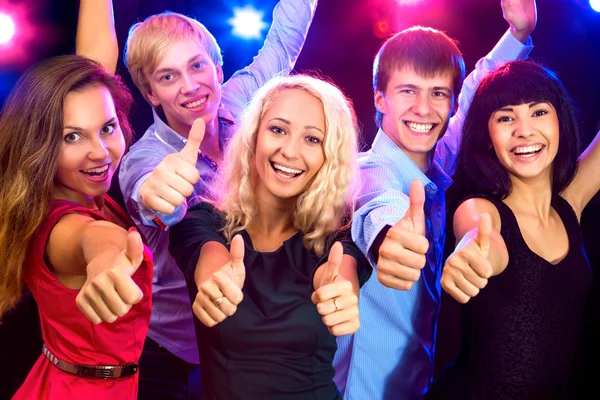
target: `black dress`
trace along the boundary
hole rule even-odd
[[[313,290],[312,279],[317,267],[327,261],[328,251],[321,257],[303,247],[301,232],[295,234],[274,252],[261,253],[254,250],[247,232],[241,231],[245,244],[245,257],[246,277],[243,289],[244,298],[234,315],[212,328],[208,328],[195,318],[195,324],[201,363],[202,397],[206,400],[220,399],[237,400],[245,399],[262,400],[334,400],[339,398],[333,380],[334,372],[332,362],[336,347],[335,337],[328,331],[311,300]],[[185,218],[171,230],[170,250],[184,273],[192,303],[197,293],[194,274],[201,246],[208,241],[226,242],[220,232],[223,222],[221,214],[207,203],[201,203],[189,209]],[[346,235],[342,240],[345,252],[357,260],[359,282],[365,283],[372,271],[366,259]]]
[[[581,231],[574,211],[562,197],[554,195],[551,203],[563,222],[569,239],[569,250],[565,258],[556,264],[551,264],[531,251],[522,237],[516,218],[508,206],[500,201],[486,197],[497,207],[501,220],[501,234],[508,249],[509,261],[506,271],[490,279],[487,285],[479,294],[463,307],[462,336],[461,352],[455,364],[449,367],[433,385],[425,396],[426,399],[508,399],[513,400],[566,399],[566,391],[579,329],[582,310],[591,287],[592,273],[583,245]]]

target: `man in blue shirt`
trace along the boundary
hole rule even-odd
[[[472,97],[482,77],[505,62],[526,57],[530,51],[529,36],[536,24],[535,0],[505,1],[501,5],[510,29],[488,56],[478,62],[475,71],[466,79],[457,104],[456,95],[461,89],[465,73],[464,60],[454,41],[441,32],[427,28],[411,28],[397,34],[385,42],[376,57],[374,65],[374,97],[379,128],[370,150],[359,157],[362,186],[358,199],[352,227],[353,239],[377,271],[377,279],[373,277],[362,287],[359,303],[361,315],[361,327],[353,336],[338,337],[338,350],[334,363],[336,370],[335,380],[345,400],[420,399],[432,380],[437,320],[441,301],[440,279],[443,267],[442,252],[444,244],[445,212],[444,195],[451,183],[461,138],[462,123]]]
[[[140,362],[140,399],[162,399],[199,398],[198,371],[199,358],[193,323],[193,316],[184,276],[169,253],[169,235],[166,229],[183,219],[189,203],[197,196],[205,194],[221,159],[224,145],[233,132],[237,118],[256,90],[275,74],[288,74],[293,68],[302,47],[316,8],[317,0],[281,0],[274,8],[273,22],[262,49],[249,66],[237,72],[224,84],[221,51],[214,37],[197,21],[179,14],[168,12],[151,16],[131,28],[126,47],[126,63],[135,84],[153,108],[154,122],[124,157],[120,169],[119,180],[127,210],[146,237],[154,254],[153,307],[148,336]],[[203,119],[204,132],[187,139],[192,125],[196,119]]]

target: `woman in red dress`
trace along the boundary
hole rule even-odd
[[[119,78],[107,73],[100,64],[80,56],[64,56],[47,60],[23,75],[13,89],[0,118],[0,311],[0,316],[16,304],[25,283],[38,304],[44,346],[39,359],[13,399],[137,399],[137,361],[141,353],[149,322],[151,309],[152,258],[125,212],[106,195],[113,175],[132,136],[127,116],[132,100],[129,92]]]

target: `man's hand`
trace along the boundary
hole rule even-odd
[[[429,247],[429,243],[425,235],[425,218],[423,209],[425,200],[424,188],[422,182],[417,179],[412,182],[409,195],[410,201],[410,206],[404,217],[389,229],[379,249],[379,255],[377,269],[379,281],[384,285],[391,288],[402,290],[411,290],[413,283],[420,278],[421,270],[426,264],[426,254]]]
[[[535,28],[537,21],[537,13],[535,0],[501,0],[501,3],[504,19],[509,23],[511,31],[516,38],[523,43],[525,43]]]
[[[336,242],[331,248],[327,263],[319,268],[325,268],[320,285],[311,297],[312,301],[317,306],[317,310],[322,317],[322,321],[333,335],[338,336],[355,333],[360,326],[358,304],[358,297],[353,288],[352,283],[344,278],[339,272],[343,257],[343,247],[340,242]]]
[[[480,216],[478,227],[476,232],[472,231],[468,232],[458,245],[456,249],[448,259],[444,267],[441,282],[443,289],[455,299],[461,303],[467,303],[471,298],[476,296],[488,283],[488,279],[492,276],[493,268],[489,260],[489,254],[492,229],[492,219],[489,213],[482,213]]]
[[[145,207],[155,211],[167,214],[173,213],[176,207],[184,203],[187,197],[193,193],[194,185],[200,178],[196,165],[199,149],[205,133],[205,123],[200,117],[194,123],[190,131],[187,142],[180,152],[167,155],[156,167],[140,187],[140,197]]]
[[[132,228],[127,236],[127,242],[126,249],[116,254],[103,254],[91,260],[87,267],[87,279],[76,298],[76,305],[89,320],[96,324],[103,322],[111,323],[128,312],[134,304],[138,303],[144,295],[131,277],[142,263],[144,247],[140,234]]]
[[[236,235],[232,240],[230,248],[231,261],[214,273],[206,280],[198,285],[198,292],[192,307],[195,315],[205,326],[212,327],[226,319],[237,311],[237,307],[243,299],[242,289],[245,281],[245,266],[243,261],[245,252],[244,245],[244,241],[241,235]]]

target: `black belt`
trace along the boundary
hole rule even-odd
[[[54,366],[63,371],[80,377],[103,379],[111,379],[125,377],[133,375],[138,372],[138,364],[131,363],[113,366],[101,365],[97,366],[89,365],[80,365],[72,364],[57,358],[44,344],[42,350],[42,352]]]

